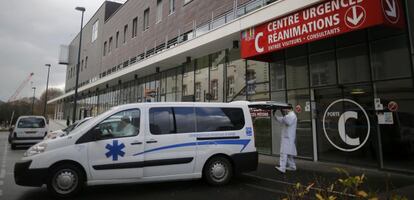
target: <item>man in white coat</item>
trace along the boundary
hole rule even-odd
[[[296,139],[297,117],[290,106],[289,108],[282,108],[282,116],[277,116],[275,111],[274,115],[277,121],[282,125],[281,136],[280,163],[279,167],[274,167],[282,173],[284,173],[288,170],[295,171],[296,169],[296,165],[294,160],[294,156],[297,156],[296,143],[295,145]]]

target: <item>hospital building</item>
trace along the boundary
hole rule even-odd
[[[387,171],[414,172],[414,47],[413,43],[414,17],[414,1],[406,0],[129,0],[124,3],[105,1],[88,22],[83,26],[80,53],[78,106],[75,115],[77,119],[100,114],[117,105],[142,102],[221,102],[244,101],[274,101],[291,103],[298,118],[296,143],[299,158],[319,162],[338,163]],[[65,120],[72,117],[80,34],[61,47],[60,63],[67,66],[65,94],[48,102],[56,105],[54,118]],[[280,126],[267,110],[252,110],[256,146],[260,154],[276,156],[280,153]]]

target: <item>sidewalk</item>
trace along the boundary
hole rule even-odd
[[[50,120],[49,123],[49,129],[50,131],[54,131],[66,128],[67,127],[66,125],[66,121],[64,120]]]
[[[288,172],[284,174],[279,173],[274,167],[280,158],[271,156],[259,155],[259,166],[258,171],[248,174],[253,176],[260,177],[271,180],[275,180],[280,182],[284,182],[289,185],[295,185],[296,183],[300,183],[304,185],[317,182],[333,183],[341,176],[336,172],[335,168],[345,169],[352,176],[359,176],[363,174],[367,177],[365,184],[370,191],[378,193],[381,197],[391,194],[403,195],[409,199],[414,199],[414,174],[393,173],[395,172],[382,171],[377,169],[362,168],[346,165],[332,163],[316,162],[304,160],[296,160],[297,167],[297,171],[293,172]]]

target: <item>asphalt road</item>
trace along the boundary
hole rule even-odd
[[[141,184],[128,184],[116,185],[94,186],[86,187],[84,190],[76,199],[98,199],[103,200],[126,199],[149,199],[153,200],[158,199],[178,199],[176,200],[197,199],[215,200],[224,199],[236,199],[240,200],[249,199],[259,199],[263,200],[270,199],[280,199],[287,185],[283,183],[268,181],[251,176],[242,175],[236,178],[228,185],[219,187],[213,187],[208,185],[202,180],[173,182],[163,183]],[[7,133],[0,131],[0,160],[1,164],[0,173],[0,199],[11,200],[34,200],[43,199],[41,200],[53,199],[48,193],[45,186],[40,188],[32,187],[23,187],[15,184],[13,176],[14,163],[20,159],[27,148],[23,148],[11,151],[10,146],[7,142]]]
[[[291,190],[294,185],[299,182],[305,184],[319,182],[334,183],[338,178],[338,174],[333,168],[342,168],[350,172],[352,176],[364,174],[368,177],[365,190],[369,191],[373,191],[381,195],[398,194],[403,194],[410,199],[414,199],[414,174],[408,174],[394,173],[373,169],[367,169],[330,163],[314,162],[302,160],[297,160],[298,171],[294,172],[290,172],[283,175],[277,172],[274,168],[277,158],[268,156],[260,156],[260,161],[257,171],[236,177],[227,186],[215,187],[210,186],[202,180],[144,184],[130,184],[95,186],[86,187],[82,193],[74,199],[124,200],[133,199],[139,199],[143,200],[148,199],[154,200],[161,199],[194,200],[192,199],[209,200],[234,199],[241,200],[250,199],[271,200],[281,199],[281,197],[286,197],[286,192]],[[40,188],[32,187],[23,187],[15,184],[13,176],[14,163],[20,159],[27,148],[12,151],[7,141],[8,132],[0,132],[0,200],[42,200],[53,199],[48,193],[45,186]]]

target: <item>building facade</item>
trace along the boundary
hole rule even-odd
[[[414,18],[414,2],[401,0],[373,0],[383,6],[384,13],[375,11],[363,5],[368,1],[340,0],[324,1],[320,0],[280,1],[252,0],[174,0],[134,1],[130,0],[123,4],[105,2],[83,29],[84,39],[82,43],[80,70],[80,96],[78,102],[77,118],[97,115],[116,105],[139,102],[189,101],[200,102],[229,102],[238,100],[287,102],[294,106],[298,119],[297,144],[299,157],[312,160],[342,163],[359,166],[407,172],[414,172],[414,114],[413,49],[412,34]],[[309,41],[270,47],[259,41],[261,27],[273,31],[295,25],[307,24],[296,17],[302,12],[314,13],[314,18],[321,16],[325,23],[335,26],[344,10],[344,19],[354,23],[354,29],[342,33],[338,30],[332,35]],[[253,111],[257,148],[262,154],[279,155],[280,127],[267,111]],[[56,118],[65,119],[72,115],[73,94],[79,37],[76,37],[69,46],[69,63],[67,69],[66,94],[48,102],[57,102]],[[398,27],[385,24],[379,16],[394,15],[392,7],[399,17]],[[283,41],[288,35],[265,37],[268,42]],[[245,57],[245,51],[256,47],[256,52]],[[368,23],[380,20],[365,28],[364,20]],[[246,39],[251,40],[253,47],[246,45]],[[329,21],[329,12],[333,18]],[[261,47],[267,48],[261,53]]]

